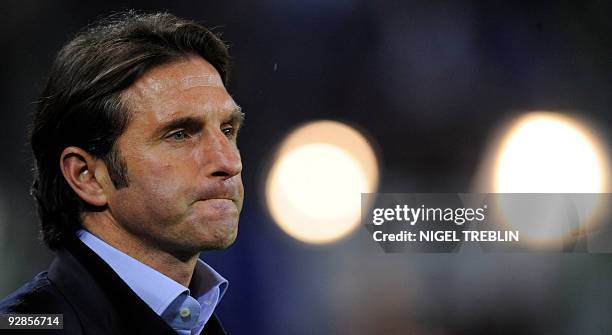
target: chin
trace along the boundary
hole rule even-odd
[[[201,246],[201,251],[208,250],[222,250],[227,248],[232,245],[235,241],[237,237],[237,223],[232,230],[228,231],[217,232],[211,233],[206,235]]]
[[[214,249],[215,250],[221,250],[225,249],[229,247],[235,242],[237,236],[236,234],[232,236],[232,237],[220,242]]]
[[[231,239],[215,241],[211,241],[201,245],[200,250],[201,251],[223,250],[234,244],[235,238]]]

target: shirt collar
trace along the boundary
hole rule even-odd
[[[86,230],[82,229],[77,232],[78,238],[106,262],[119,276],[156,314],[161,315],[176,298],[184,292],[198,299],[217,286],[219,287],[219,298],[217,302],[221,300],[228,286],[228,281],[202,260],[198,259],[189,289],[145,264],[115,248]]]
[[[195,268],[189,288],[196,299],[198,299],[205,294],[210,291],[213,287],[218,286],[219,288],[219,296],[218,300],[220,301],[228,287],[228,281],[209,265],[200,259],[198,259],[198,262]]]

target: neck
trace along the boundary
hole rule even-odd
[[[115,248],[172,279],[182,285],[188,288],[200,253],[185,255],[183,254],[179,255],[168,252],[159,248],[159,244],[153,243],[128,231],[115,221],[110,214],[104,212],[90,212],[82,218],[83,226],[91,233]]]

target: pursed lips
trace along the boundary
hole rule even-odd
[[[229,200],[233,202],[237,207],[240,202],[241,198],[240,185],[232,182],[233,183],[229,183],[208,185],[205,189],[200,191],[196,198],[195,202],[201,201],[216,200]]]
[[[239,193],[238,191],[230,192],[229,190],[225,190],[227,191],[217,193],[209,194],[199,197],[196,201],[222,200],[228,200],[233,202],[236,203],[239,201]]]
[[[238,202],[232,199],[224,198],[210,198],[197,201],[193,204],[197,207],[199,203],[206,208],[214,209],[215,211],[219,211],[227,214],[234,213],[238,214],[240,211]]]
[[[225,200],[235,202],[233,203],[237,202],[237,197],[218,196],[210,196],[212,197],[201,198],[193,202],[208,201],[220,201]]]

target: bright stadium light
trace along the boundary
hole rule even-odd
[[[544,112],[534,112],[525,116],[517,122],[502,145],[496,164],[495,187],[495,192],[502,193],[598,193],[605,192],[607,173],[608,167],[604,164],[601,152],[597,143],[578,123],[559,114]]]
[[[361,212],[361,193],[375,192],[378,180],[378,169],[375,154],[365,138],[358,132],[345,124],[329,121],[320,121],[307,124],[291,133],[285,140],[278,151],[274,163],[269,172],[266,184],[266,197],[267,205],[272,216],[281,229],[294,238],[309,243],[328,243],[344,237],[358,226]]]
[[[493,190],[497,193],[603,193],[608,191],[608,174],[609,168],[604,151],[596,138],[579,122],[561,114],[549,112],[532,112],[519,119],[503,139],[496,155],[493,171]],[[587,224],[599,205],[598,197],[583,197],[582,201],[570,201],[565,197],[551,195],[538,202],[526,197],[522,198],[509,195],[501,197],[500,208],[507,224],[520,230],[524,241],[538,244],[557,243],[573,236]]]

